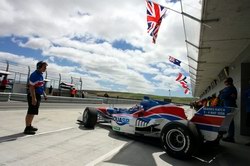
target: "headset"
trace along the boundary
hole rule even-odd
[[[47,64],[47,63],[43,61],[39,61],[36,66],[38,71],[40,69],[41,69],[44,64],[48,65]]]

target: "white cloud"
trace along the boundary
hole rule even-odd
[[[20,64],[26,66],[29,64],[29,65],[33,63],[35,64],[36,60],[33,58],[28,58],[22,55],[17,55],[9,53],[4,52],[0,52],[0,57],[1,59],[5,59],[5,60]]]
[[[125,1],[105,0],[101,1],[77,0],[73,2],[65,0],[42,0],[38,1],[28,0],[24,3],[20,1],[10,0],[2,0],[0,3],[0,36],[8,36],[27,37],[28,41],[15,41],[22,47],[42,50],[42,55],[50,62],[49,69],[53,69],[54,72],[69,73],[80,76],[85,78],[85,85],[93,89],[97,88],[100,89],[104,87],[98,82],[103,80],[110,81],[125,87],[127,91],[154,93],[155,90],[162,89],[166,86],[176,89],[174,74],[180,72],[180,69],[163,64],[168,63],[168,56],[171,55],[183,61],[183,68],[188,72],[186,47],[181,15],[168,11],[166,18],[163,19],[156,44],[152,44],[152,39],[146,31],[146,10],[145,1],[139,0],[129,0]],[[143,50],[123,50],[112,47],[112,42],[122,40],[130,44]],[[82,68],[79,69],[75,66],[62,66],[54,59],[56,58],[71,61],[78,64]],[[160,4],[170,7],[176,10],[180,10],[180,3],[167,3],[163,0],[155,0]],[[23,56],[12,55],[28,61],[36,61],[34,59]],[[143,74],[148,74],[152,75],[151,80],[159,81],[157,84],[152,82]],[[96,39],[105,41],[100,43],[95,43]],[[76,37],[83,40],[72,40]],[[86,37],[92,40],[84,40]],[[83,72],[77,74],[77,70]],[[187,0],[183,3],[189,3]]]
[[[47,50],[50,46],[51,48],[52,44],[48,39],[40,38],[34,38],[30,37],[28,41],[25,43],[19,42],[19,44],[18,42],[19,46],[23,47],[27,47],[32,49],[36,49]]]

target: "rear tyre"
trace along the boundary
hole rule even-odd
[[[94,128],[97,122],[97,110],[94,108],[87,107],[84,111],[83,114],[83,119],[82,117],[83,125],[87,128]]]
[[[183,124],[173,122],[175,123],[167,124],[163,129],[161,135],[161,142],[165,151],[171,156],[177,158],[182,159],[186,159],[190,157],[194,153],[195,149],[195,141],[194,137],[192,133],[188,128],[188,127]]]

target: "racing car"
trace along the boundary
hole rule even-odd
[[[222,138],[223,134],[227,133],[230,124],[236,111],[234,108],[216,107],[201,107],[191,118],[187,118],[184,108],[175,104],[162,101],[149,99],[142,100],[142,101],[131,108],[117,108],[109,107],[105,108],[101,107],[100,108],[86,107],[82,115],[77,119],[87,128],[94,128],[97,123],[110,122],[113,131],[136,135],[140,135],[154,137],[159,137],[164,150],[171,156],[182,159],[191,157],[201,144],[207,142],[217,142]]]

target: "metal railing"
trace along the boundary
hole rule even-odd
[[[26,85],[28,84],[28,80],[31,73],[31,72],[35,70],[34,65],[35,67],[35,64],[31,66],[24,64],[22,64],[15,62],[0,59],[0,70],[5,71],[11,73],[11,74],[7,76],[7,79],[9,79],[11,83],[10,84],[12,93],[17,93],[24,90],[15,88],[15,85],[17,85],[21,84]],[[65,82],[73,84],[78,91],[82,91],[83,86],[83,82],[81,77],[76,77],[66,74],[57,73],[54,71],[47,71],[44,73],[45,83],[45,87],[48,88],[52,85],[53,89],[60,89],[60,83]],[[0,81],[2,78],[0,74],[0,76]]]
[[[73,97],[55,96],[50,96],[49,94],[48,99],[46,102],[55,103],[74,103],[93,104],[103,104],[101,103],[113,105],[116,104],[136,104],[140,102],[139,100],[120,99],[114,98],[100,98],[102,97],[94,98],[81,98]],[[0,101],[3,102],[14,101],[18,101],[27,102],[27,94],[19,93],[8,93],[0,92]]]

